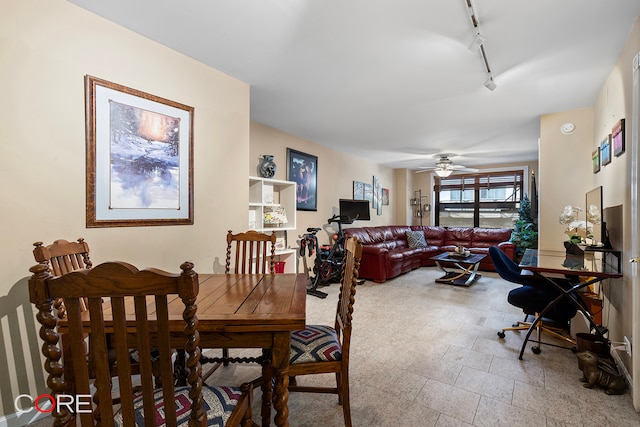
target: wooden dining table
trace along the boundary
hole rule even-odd
[[[270,349],[275,380],[273,406],[275,410],[275,426],[288,426],[288,371],[290,356],[290,334],[292,330],[304,329],[306,320],[306,293],[307,279],[305,274],[199,274],[200,289],[197,300],[198,329],[200,334],[200,347],[204,349],[211,348],[251,348]],[[174,311],[169,303],[170,316],[182,316],[182,302],[177,298]],[[262,419],[262,426],[269,425],[270,419]]]
[[[270,405],[272,401],[275,412],[274,422],[276,426],[289,426],[288,415],[288,372],[290,356],[290,334],[293,330],[304,329],[306,320],[306,294],[307,278],[305,274],[199,274],[199,293],[196,301],[197,307],[198,328],[200,339],[199,345],[202,349],[215,348],[257,348],[270,350],[272,371],[275,378],[274,396],[272,400],[263,396],[263,404],[269,407],[268,411],[263,411],[262,426],[270,425]],[[184,306],[180,298],[176,297],[168,305],[170,328],[176,331],[176,336],[171,339],[176,348],[184,345],[184,321],[182,317]],[[110,320],[105,314],[105,324]],[[153,313],[151,306],[149,313]]]

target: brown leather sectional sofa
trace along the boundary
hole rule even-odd
[[[478,253],[487,254],[486,258],[481,261],[479,268],[485,271],[495,271],[492,261],[488,256],[488,248],[496,245],[514,260],[515,254],[515,245],[509,241],[512,232],[511,228],[492,229],[484,228],[448,228],[432,226],[378,226],[375,227],[348,228],[344,230],[346,236],[356,236],[363,245],[363,252],[359,272],[360,277],[380,283],[404,273],[423,266],[432,266],[436,263],[429,258],[446,251],[451,251],[457,246],[463,246],[472,253]],[[423,231],[426,245],[421,247],[410,247],[407,240],[407,231]]]

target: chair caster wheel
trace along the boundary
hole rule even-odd
[[[500,332],[497,332],[498,337],[501,338],[505,338],[505,333],[502,331],[498,331]]]
[[[539,354],[541,353],[541,349],[538,347],[537,346],[533,346],[531,349],[534,354]]]

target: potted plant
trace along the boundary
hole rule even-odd
[[[524,253],[525,250],[529,248],[537,248],[538,242],[538,236],[537,227],[531,216],[530,211],[531,205],[528,196],[525,194],[521,202],[519,210],[519,218],[514,221],[514,229],[509,240],[516,245],[516,255],[519,260]]]

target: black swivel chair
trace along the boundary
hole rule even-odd
[[[523,309],[525,316],[524,321],[518,322],[511,327],[506,327],[497,333],[500,338],[505,338],[505,331],[528,330],[531,325],[527,320],[529,315],[537,315],[552,301],[561,294],[559,290],[543,278],[530,274],[523,273],[516,263],[497,247],[490,247],[489,254],[498,273],[502,279],[521,285],[521,286],[510,291],[508,295],[508,302],[512,305]],[[534,354],[540,354],[540,344],[555,345],[548,343],[541,342],[541,334],[546,333],[561,340],[575,345],[575,341],[562,334],[562,331],[567,329],[571,318],[576,314],[577,310],[576,306],[568,300],[561,300],[547,313],[545,319],[536,325],[537,335],[537,346],[531,347]],[[554,281],[567,289],[571,288],[572,284],[569,280],[558,279]]]

